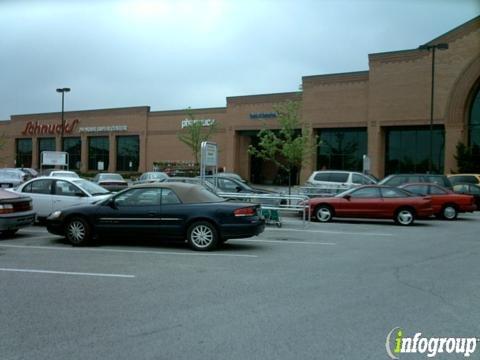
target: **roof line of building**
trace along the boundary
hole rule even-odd
[[[480,25],[480,15],[476,17],[454,28],[426,43],[425,45],[431,45],[440,41],[442,38],[447,37],[456,33],[460,30],[465,30],[470,27],[473,26],[478,23],[479,27]]]
[[[203,113],[208,112],[225,112],[227,108],[225,107],[212,107],[210,108],[195,108],[187,109],[189,108],[184,109],[164,110],[154,111],[150,111],[149,115],[159,115],[178,114],[186,114],[189,110],[193,112],[194,114],[197,112]]]
[[[227,99],[227,103],[232,100],[235,101],[245,100],[252,99],[259,99],[269,97],[295,97],[302,94],[302,91],[296,91],[292,92],[271,93],[261,94],[246,95],[236,96],[230,96],[225,99]]]
[[[327,80],[335,78],[341,79],[342,78],[347,78],[362,77],[362,78],[369,75],[369,71],[368,70],[364,70],[362,71],[346,72],[340,73],[322,74],[318,75],[314,75],[302,76],[302,81],[305,80],[314,80],[318,79],[320,80],[324,79]]]
[[[133,107],[128,107],[104,108],[96,109],[78,110],[74,110],[64,111],[65,114],[76,113],[94,112],[111,111],[119,111],[141,109],[145,109],[149,112],[150,106],[131,106]],[[17,114],[11,115],[11,118],[15,117],[38,116],[49,116],[59,114],[61,114],[61,110],[56,112],[39,113],[21,114]]]

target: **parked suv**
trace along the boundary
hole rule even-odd
[[[409,183],[434,183],[446,188],[453,190],[452,184],[449,179],[445,175],[433,174],[393,174],[388,176],[379,182],[379,185],[398,186]]]
[[[314,171],[307,181],[305,186],[313,188],[306,188],[304,192],[307,195],[323,195],[321,194],[329,195],[336,194],[354,187],[362,185],[372,185],[376,183],[374,179],[368,176],[358,172],[321,170],[323,171]]]

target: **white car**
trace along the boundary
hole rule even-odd
[[[58,171],[51,171],[49,175],[50,177],[54,177],[71,178],[80,178],[78,174],[72,171],[60,170]]]
[[[314,187],[307,190],[311,193],[315,193],[329,195],[334,195],[354,187],[365,185],[371,185],[376,184],[376,181],[372,178],[359,172],[341,171],[322,170],[320,171],[314,171],[307,181],[306,184],[307,187]]]
[[[52,212],[68,208],[72,206],[88,204],[96,201],[105,199],[111,195],[109,191],[98,185],[89,181],[80,178],[76,178],[55,177],[50,176],[46,177],[41,177],[33,179],[22,184],[15,189],[15,192],[27,195],[32,199],[33,209],[36,213],[39,220],[44,219],[49,216]]]

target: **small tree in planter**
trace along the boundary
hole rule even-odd
[[[217,131],[217,123],[214,121],[212,121],[207,124],[200,120],[196,120],[192,110],[190,107],[186,110],[188,122],[181,132],[177,134],[178,139],[185,144],[191,149],[194,162],[197,169],[199,168],[201,145],[202,141],[208,141],[211,136]]]
[[[291,193],[291,173],[293,168],[300,168],[303,164],[307,163],[311,155],[316,150],[316,138],[312,142],[311,130],[301,121],[300,117],[301,101],[288,101],[274,105],[273,108],[276,112],[280,130],[276,131],[267,129],[263,129],[258,133],[259,142],[256,147],[250,145],[248,152],[252,155],[263,159],[272,161],[281,169],[287,172],[288,178],[289,196]]]

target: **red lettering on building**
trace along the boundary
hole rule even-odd
[[[46,135],[44,134],[58,135],[62,134],[62,124],[41,124],[37,121],[34,122],[31,121],[27,122],[23,131],[22,130],[22,135]],[[63,133],[68,134],[72,133],[74,129],[79,122],[78,118],[70,122],[66,121],[63,127]]]

